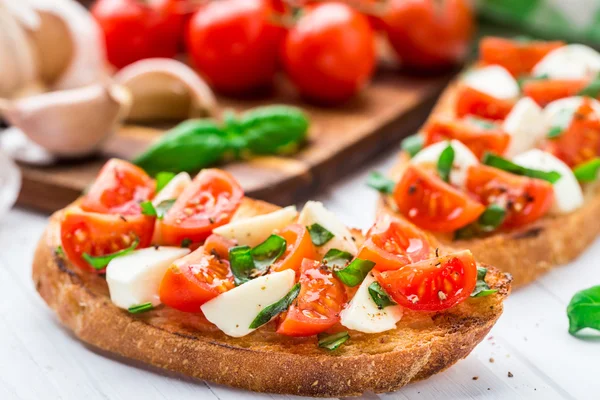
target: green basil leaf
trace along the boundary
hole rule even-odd
[[[577,93],[577,95],[590,97],[594,99],[598,98],[598,97],[600,93],[600,78],[597,77],[588,84],[587,86]]]
[[[585,328],[591,328],[596,330],[600,330],[600,285],[577,292],[571,300],[567,308],[567,313],[569,320],[569,333],[573,335]]]
[[[332,351],[338,348],[350,338],[348,332],[338,332],[340,333],[333,334],[321,333],[317,335],[318,341],[318,345],[320,348],[324,348]]]
[[[300,291],[301,286],[300,283],[296,283],[288,293],[282,298],[276,302],[262,309],[252,322],[249,327],[251,329],[255,329],[267,323],[276,316],[282,312],[286,311],[297,297]]]
[[[55,255],[62,257],[64,257],[64,251],[62,247],[60,245],[55,248]]]
[[[449,144],[441,153],[437,163],[437,170],[440,177],[444,182],[449,182],[450,175],[454,161],[455,156],[455,152],[452,146]]]
[[[263,242],[252,249],[251,253],[254,261],[255,269],[262,271],[266,270],[285,252],[287,245],[286,240],[282,237],[278,235],[272,234]]]
[[[181,243],[181,246],[179,247],[185,248],[189,248],[193,242],[192,240],[188,238],[184,238]]]
[[[472,116],[468,116],[468,121],[484,130],[489,130],[494,129],[496,128],[496,124],[491,121],[485,119]]]
[[[134,314],[142,313],[150,310],[154,308],[153,307],[152,303],[148,302],[143,304],[133,306],[128,308],[128,312]]]
[[[454,235],[453,240],[466,240],[471,239],[479,235],[479,231],[478,227],[476,223],[473,223],[461,228],[460,228],[454,232]]]
[[[561,174],[555,171],[548,172],[544,171],[527,168],[516,164],[506,159],[492,153],[486,152],[481,163],[515,174],[545,180],[553,184],[561,178]]]
[[[316,246],[321,246],[325,244],[333,238],[334,234],[329,231],[319,224],[315,223],[307,227],[312,243]]]
[[[382,193],[388,194],[392,194],[396,185],[394,181],[388,178],[381,173],[376,171],[372,171],[369,175],[367,181],[367,185],[372,188]]]
[[[347,264],[353,257],[349,252],[343,251],[338,249],[332,248],[325,254],[322,261],[329,267],[333,270],[344,268]]]
[[[593,159],[584,163],[580,164],[574,168],[573,172],[577,180],[581,182],[595,182],[598,178],[600,167],[600,158],[597,157]]]
[[[424,138],[422,134],[417,133],[407,137],[402,141],[401,145],[401,149],[405,151],[409,154],[411,158],[415,155],[420,151],[421,151],[424,145]]]
[[[374,282],[369,285],[368,290],[371,297],[374,302],[380,310],[381,310],[388,306],[397,305],[389,296],[381,286],[378,282]]]
[[[490,204],[486,209],[480,216],[477,222],[481,230],[485,232],[490,232],[498,228],[503,222],[506,216],[506,210],[502,207],[496,204]]]
[[[157,216],[157,211],[154,206],[152,202],[153,201],[148,200],[141,203],[140,202],[141,213],[144,215],[155,217]]]
[[[535,76],[522,76],[517,79],[517,83],[520,89],[522,90],[524,85],[528,82],[530,81],[543,80],[548,80],[549,78],[548,74],[541,74],[543,75]]]
[[[162,171],[162,172],[157,173],[155,178],[156,182],[156,193],[160,192],[175,176],[177,174],[170,172],[166,172]]]
[[[559,137],[567,130],[573,119],[574,114],[576,110],[570,109],[561,109],[556,115],[551,122],[552,122],[551,126],[546,136],[551,139]]]
[[[343,269],[335,271],[334,272],[338,279],[347,286],[353,287],[359,285],[364,280],[366,276],[371,270],[375,264],[373,261],[356,258]]]
[[[97,270],[102,270],[108,265],[110,261],[116,258],[127,254],[131,252],[136,249],[139,244],[140,240],[136,237],[130,247],[121,250],[114,253],[109,254],[101,256],[92,256],[87,253],[83,253],[82,258],[92,267]]]
[[[230,266],[236,286],[238,286],[251,280],[250,276],[252,275],[255,270],[255,266],[251,248],[248,246],[236,246],[229,249],[229,256]]]
[[[470,296],[473,297],[484,297],[492,294],[498,291],[495,289],[490,289],[489,285],[485,281],[485,277],[487,273],[487,268],[477,266],[477,282],[475,287]]]

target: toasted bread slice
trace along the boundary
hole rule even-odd
[[[585,189],[585,203],[583,207],[571,213],[563,215],[548,215],[530,225],[509,231],[504,230],[486,237],[454,241],[450,235],[435,235],[442,244],[451,248],[471,250],[478,262],[491,264],[503,271],[510,273],[513,278],[513,286],[517,287],[531,282],[546,272],[558,265],[566,263],[578,257],[596,238],[600,233],[600,224],[592,222],[600,220],[600,186],[595,185]],[[439,116],[454,116],[454,103],[456,98],[458,83],[452,83],[444,92],[430,115],[430,119]],[[401,152],[389,175],[397,182],[409,161],[408,154]],[[395,205],[391,196],[383,196],[379,207],[384,211],[395,214]]]
[[[49,226],[39,243],[33,263],[33,280],[40,295],[56,313],[61,322],[83,341],[102,349],[156,366],[198,378],[255,391],[316,396],[353,396],[367,391],[382,392],[393,391],[412,381],[426,378],[447,368],[470,353],[474,346],[481,341],[502,313],[503,301],[510,291],[510,278],[490,266],[487,281],[498,293],[487,297],[470,299],[443,313],[419,313],[406,311],[396,330],[373,335],[350,331],[351,339],[334,352],[318,348],[315,337],[291,338],[276,334],[272,323],[242,338],[227,337],[198,314],[184,313],[162,306],[146,313],[133,315],[111,304],[106,281],[100,276],[83,272],[55,253],[60,244],[59,225],[61,211],[51,217]],[[244,218],[276,210],[276,206],[260,201],[246,199],[234,218]],[[354,232],[360,242],[360,232]]]

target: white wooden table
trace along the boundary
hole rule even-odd
[[[107,399],[175,399],[179,400],[192,399],[290,399],[296,396],[262,395],[195,380],[157,370],[93,350],[80,342],[62,327],[34,290],[30,276],[34,247],[45,226],[47,216],[15,208],[0,223],[0,400],[25,399],[37,400],[70,399],[84,400]],[[426,381],[410,385],[398,392],[382,395],[366,394],[361,398],[390,400],[411,399],[600,399],[600,338],[584,340],[574,338],[567,333],[568,323],[565,310],[571,297],[576,291],[600,283],[600,241],[575,262],[555,270],[533,284],[514,293],[507,301],[504,315],[488,336],[471,355],[448,370]],[[368,171],[375,168],[383,171],[392,163],[393,154],[343,181],[316,197],[337,213],[350,225],[365,228],[373,221],[376,194],[364,186]]]

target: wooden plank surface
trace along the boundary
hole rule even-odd
[[[249,195],[279,204],[287,204],[303,199],[316,190],[324,188],[392,145],[396,145],[401,138],[413,133],[425,119],[435,100],[449,79],[450,75],[434,77],[405,76],[390,70],[382,70],[376,77],[373,83],[358,97],[344,106],[333,108],[315,107],[300,101],[289,85],[282,81],[276,86],[276,90],[259,98],[240,100],[220,97],[219,102],[222,109],[241,111],[260,105],[279,103],[298,105],[306,110],[311,120],[308,143],[300,152],[292,157],[258,157],[248,161],[228,164],[223,167],[238,178]],[[145,149],[151,141],[161,135],[163,130],[137,126],[126,126],[107,142],[98,157],[61,163],[51,167],[38,167],[22,166],[24,181],[18,204],[46,211],[54,211],[73,201],[93,179],[107,158],[114,157],[131,159]]]
[[[0,355],[0,400],[68,400],[75,399],[98,400],[166,399],[251,400],[301,400],[294,396],[263,395],[189,379],[180,375],[167,373],[97,351],[84,345],[62,328],[54,315],[36,293],[31,280],[31,263],[36,242],[47,223],[47,215],[16,209],[0,221]],[[422,382],[412,384],[395,393],[361,396],[365,400],[478,400],[536,399],[597,400],[600,392],[600,381],[597,376],[597,361],[600,357],[600,343],[597,339],[581,340],[569,335],[565,308],[575,291],[600,283],[600,242],[596,242],[575,262],[552,271],[537,282],[514,293],[507,301],[504,314],[485,340],[465,359],[448,370]],[[394,148],[387,156],[333,185],[315,197],[341,216],[346,223],[366,229],[374,218],[377,193],[366,188],[364,183],[369,170],[386,171],[391,165],[397,153]]]

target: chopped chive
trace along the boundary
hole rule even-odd
[[[334,271],[335,274],[338,278],[343,283],[347,286],[353,287],[359,285],[364,280],[366,276],[371,270],[375,264],[373,261],[356,258],[344,268],[340,270]]]
[[[452,146],[449,144],[441,153],[437,163],[437,170],[440,178],[446,182],[449,182],[450,175],[454,161],[455,156],[455,152]]]
[[[317,335],[318,341],[318,345],[320,348],[324,348],[332,351],[338,348],[350,338],[349,333],[347,332],[338,332],[340,333],[333,334],[321,333]]]
[[[477,266],[477,282],[475,287],[473,291],[470,296],[473,297],[484,297],[495,293],[499,290],[495,289],[491,289],[487,283],[486,284],[485,279],[487,272],[487,268]]]
[[[415,155],[420,151],[421,151],[424,145],[424,138],[422,134],[417,133],[407,137],[403,140],[401,144],[401,148],[409,154],[411,158]]]
[[[326,263],[328,267],[334,270],[344,268],[346,265],[353,257],[349,252],[344,251],[334,248],[332,248],[325,254],[322,261]]]
[[[397,303],[394,302],[385,291],[378,282],[374,282],[369,285],[368,290],[371,297],[374,302],[380,310],[388,306],[396,305]]]
[[[319,224],[315,223],[307,227],[311,240],[315,246],[321,246],[325,244],[333,238],[334,234],[329,231],[325,228]]]
[[[143,304],[132,306],[128,308],[129,313],[136,314],[145,312],[150,310],[154,308],[152,304],[153,303],[148,302]]]
[[[376,171],[372,171],[369,176],[367,180],[367,185],[372,188],[377,190],[382,193],[389,194],[393,193],[395,186],[395,182],[387,177],[381,173]]]
[[[176,175],[175,173],[169,172],[159,172],[156,176],[156,191],[157,193],[161,191]]]
[[[130,247],[129,247],[113,253],[101,256],[92,256],[87,253],[83,253],[82,258],[92,267],[97,270],[101,270],[105,268],[112,260],[116,258],[127,254],[135,250],[138,245],[140,241],[137,236]]]
[[[593,159],[584,163],[580,164],[574,168],[573,172],[577,180],[581,182],[592,182],[597,180],[600,167],[600,158],[597,157]]]
[[[299,294],[301,286],[300,283],[296,283],[288,293],[282,298],[276,302],[268,306],[261,310],[252,322],[249,327],[251,329],[255,329],[267,323],[276,316],[282,312],[286,311]]]
[[[555,171],[548,172],[524,167],[516,164],[506,159],[492,153],[486,152],[481,163],[515,174],[545,180],[551,183],[556,183],[561,178],[561,174]]]

